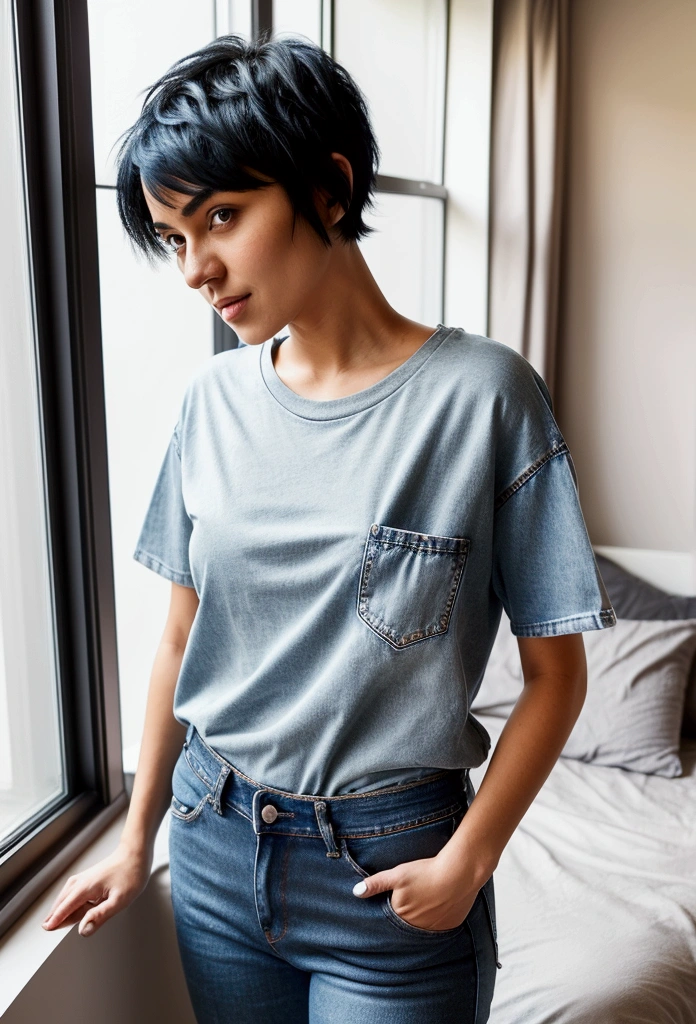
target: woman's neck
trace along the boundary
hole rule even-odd
[[[412,355],[437,330],[400,315],[390,305],[379,288],[357,244],[336,245],[335,253],[313,296],[311,307],[303,310],[301,316],[288,324],[289,336],[275,349],[274,366],[280,379],[297,394],[316,400],[329,400],[362,390],[386,376]]]

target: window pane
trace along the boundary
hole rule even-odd
[[[115,184],[114,144],[119,137],[137,118],[144,98],[142,91],[155,82],[174,61],[194,51],[214,37],[214,0],[109,0],[88,0],[90,37],[93,117],[96,179],[98,184]]]
[[[273,27],[274,37],[286,33],[305,36],[318,45],[321,45],[321,0],[273,0]]]
[[[335,57],[348,70],[367,97],[378,142],[382,151],[381,174],[442,183],[442,161],[446,41],[446,0],[335,0]]]
[[[22,159],[15,78],[10,0],[0,0],[0,121],[3,126],[3,144],[0,148],[0,214],[4,236],[0,257],[0,533],[0,843],[66,793],[63,730],[54,643],[53,586],[47,525],[42,418],[34,339]]]
[[[378,230],[358,243],[374,277],[389,303],[403,315],[422,323],[435,327],[442,318],[442,300],[444,201],[436,198],[386,193],[377,193],[375,197],[375,211],[366,213],[365,222]]]
[[[248,42],[251,38],[252,20],[251,0],[215,0],[215,33],[219,36],[233,33],[244,37]]]

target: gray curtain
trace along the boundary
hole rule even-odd
[[[542,375],[553,396],[558,345],[562,238],[566,156],[569,46],[567,0],[494,0],[493,23],[493,63],[491,144],[488,335],[522,353]]]

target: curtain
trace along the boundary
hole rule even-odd
[[[562,237],[566,158],[569,41],[568,36],[568,0],[493,0],[493,69],[491,139],[488,335],[515,348],[528,359],[545,380],[553,398],[558,344]]]

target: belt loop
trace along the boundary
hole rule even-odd
[[[224,764],[220,769],[216,785],[213,794],[212,807],[219,815],[224,816],[224,812],[221,805],[221,795],[226,781],[232,769]]]
[[[333,829],[327,815],[327,805],[325,801],[315,801],[314,803],[316,816],[321,834],[327,847],[327,857],[340,857],[341,855],[336,845]]]

